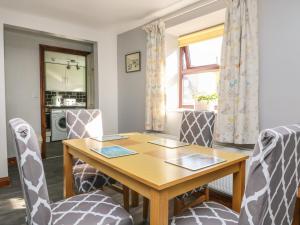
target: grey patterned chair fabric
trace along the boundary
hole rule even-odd
[[[80,164],[73,166],[73,173],[75,185],[79,193],[85,193],[96,190],[103,187],[104,186],[108,186],[116,183],[116,181],[110,177],[103,174],[97,170],[93,167],[85,163],[81,164]]]
[[[206,212],[197,209],[197,207],[190,209],[181,216],[172,218],[171,225],[179,225],[183,224],[188,225],[206,225],[223,224],[227,225],[231,224],[248,225],[291,225],[293,221],[293,215],[295,207],[297,190],[300,184],[300,124],[279,127],[272,129],[268,129],[262,132],[255,147],[251,161],[249,174],[240,214],[237,222],[229,221],[227,213],[218,213],[218,223],[214,217],[208,217]],[[209,211],[215,214],[213,208]],[[205,207],[205,203],[199,207]]]
[[[53,225],[71,225],[75,224],[82,225],[118,225],[133,225],[132,217],[119,205],[114,202],[111,197],[108,196],[102,191],[99,190],[94,192],[82,194],[51,204],[53,220]]]
[[[294,124],[296,125],[284,126],[266,130],[261,133],[252,157],[249,174],[249,178],[244,197],[240,216],[239,220],[239,224],[247,225],[253,224],[270,225],[284,224],[288,225],[292,224],[297,192],[300,182],[300,124]]]
[[[192,144],[200,145],[206,147],[212,147],[213,139],[213,131],[215,120],[215,113],[210,111],[184,111],[183,113],[181,126],[180,133],[180,141],[187,143]],[[204,192],[208,185],[204,185],[176,197],[176,199],[183,201],[193,195]]]
[[[213,139],[213,132],[215,120],[215,113],[211,111],[184,111],[183,113],[180,134],[180,141],[187,143],[199,145],[207,147],[212,147]]]
[[[16,146],[18,166],[26,205],[27,224],[32,225],[69,225],[73,224],[84,225],[104,225],[108,224],[133,225],[132,217],[120,205],[116,203],[102,191],[97,191],[72,197],[55,203],[50,204],[43,166],[40,154],[40,150],[37,137],[31,126],[23,120],[17,118],[9,121],[10,126]]]
[[[101,111],[96,109],[92,109],[88,110],[84,109],[78,110],[67,110],[66,113],[67,131],[69,139],[84,138],[95,137],[99,137],[103,135],[102,118]],[[76,187],[79,193],[86,193],[101,188],[106,185],[110,185],[116,183],[116,181],[102,173],[93,167],[78,159],[74,159],[73,173]]]
[[[9,123],[15,143],[16,149],[16,155],[20,177],[22,187],[26,206],[27,222],[29,224],[47,225],[50,224],[52,218],[46,181],[41,158],[39,148],[38,140],[35,133],[29,124],[21,119],[11,119]]]
[[[238,223],[239,215],[235,212],[228,208],[218,203],[214,202],[204,202],[204,203],[196,207],[190,208],[181,215],[176,217],[173,217],[171,221],[171,225],[237,225]],[[259,224],[254,224],[257,225]]]
[[[102,116],[101,111],[96,109],[92,109],[88,110],[84,109],[79,109],[81,110],[68,110],[66,111],[66,115],[67,135],[68,139],[76,139],[85,138],[96,137],[100,137],[103,135]],[[84,162],[78,159],[75,160],[75,165],[84,163]]]

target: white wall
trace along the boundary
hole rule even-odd
[[[166,116],[166,122],[165,129],[164,133],[170,135],[179,137],[179,133],[182,114],[178,109],[178,99],[179,101],[178,94],[179,87],[178,76],[179,58],[178,41],[178,37],[166,33],[166,107],[167,111]]]
[[[264,0],[259,2],[259,30],[260,52],[260,120],[262,129],[280,125],[300,122],[300,74],[299,70],[300,52],[300,15],[299,11],[300,7],[300,0],[294,0],[287,1],[283,0]]]
[[[97,55],[98,70],[99,106],[103,111],[104,131],[107,133],[113,133],[118,131],[118,119],[117,117],[118,111],[117,70],[116,44],[117,45],[116,33],[113,29],[101,30],[93,29],[57,20],[39,16],[30,15],[4,9],[0,9],[0,90],[0,124],[1,128],[0,135],[0,177],[7,177],[7,166],[6,125],[5,104],[6,106],[4,95],[5,97],[4,62],[3,58],[4,50],[3,31],[4,27],[3,24],[7,24],[57,35],[59,36],[77,40],[88,40],[97,43],[97,51],[95,52]]]
[[[7,121],[16,117],[21,117],[31,124],[37,134],[41,134],[40,113],[40,85],[39,44],[43,44],[48,45],[73,49],[92,52],[93,48],[93,44],[84,43],[58,38],[49,37],[44,35],[29,32],[19,31],[11,29],[5,29],[4,34],[4,45],[5,75],[6,97],[6,117]],[[7,145],[8,157],[15,157],[14,145],[9,128],[7,126]]]
[[[118,36],[118,104],[120,113],[118,118],[119,120],[119,132],[144,131],[145,127],[145,83],[146,49],[146,33],[140,27],[131,31],[122,34]],[[125,54],[141,51],[141,71],[130,73],[126,73],[125,68]]]
[[[4,28],[3,23],[0,23],[0,129],[0,177],[7,177],[8,172],[7,163],[7,150],[6,131],[6,116],[5,91],[5,84],[4,63]]]

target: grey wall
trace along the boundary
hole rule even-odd
[[[300,54],[300,15],[299,11],[300,7],[300,0],[294,0],[287,1],[283,0],[264,0],[259,2],[260,54],[260,114],[261,128],[266,128],[284,124],[300,122],[300,74],[299,70]]]
[[[90,51],[94,50],[92,45],[58,38],[53,38],[22,31],[20,31],[9,29],[4,30],[4,44],[5,76],[6,98],[6,116],[7,120],[16,117],[21,117],[30,123],[39,135],[41,129],[40,122],[40,83],[39,50],[39,44],[43,44],[80,50]],[[15,156],[10,130],[7,130],[8,153],[8,157],[12,157]]]
[[[300,15],[299,11],[300,7],[300,1],[293,0],[288,3],[284,0],[264,0],[259,2],[259,36],[260,58],[260,92],[259,96],[260,106],[260,124],[261,129],[268,128],[284,124],[295,123],[300,122],[300,73],[298,70],[300,51],[300,31],[299,27]],[[131,80],[127,80],[125,87],[121,81],[118,88],[123,90],[121,98],[119,98],[123,105],[119,109],[119,123],[129,123],[136,118],[141,118],[137,121],[134,121],[136,127],[143,127],[144,120],[140,120],[144,114],[144,92],[139,88],[135,87],[136,81]],[[135,50],[129,48],[138,43],[142,46],[146,46],[146,39],[141,30],[137,28],[124,34],[119,35],[118,42],[118,52],[120,49]],[[178,135],[179,131],[179,125],[181,118],[181,111],[171,111],[167,113],[167,124],[166,133],[173,135]],[[136,98],[139,102],[135,105],[126,106],[127,102],[132,100],[126,98],[127,91],[132,96],[143,94],[143,98]],[[140,85],[143,85],[145,74],[143,70],[139,76]],[[126,116],[134,111],[135,118]],[[119,71],[124,69],[124,65],[119,63]],[[131,126],[127,126],[125,130],[130,131]],[[175,25],[174,21],[168,23]],[[124,117],[120,117],[125,112]],[[184,22],[181,18],[180,22]]]
[[[118,62],[118,116],[119,132],[138,131],[144,131],[145,113],[145,82],[146,38],[146,34],[141,28],[137,28],[128,32],[118,35],[118,44],[117,42],[118,50],[117,58]],[[141,71],[137,72],[130,73],[126,73],[125,68],[125,55],[137,51],[141,51]]]

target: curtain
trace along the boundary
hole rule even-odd
[[[146,71],[146,117],[145,126],[146,130],[163,131],[165,126],[165,119],[166,109],[165,102],[165,86],[164,82],[165,70],[165,26],[163,22],[157,21],[143,27],[147,34],[147,48]]]
[[[258,95],[259,67],[258,44],[258,21],[257,0],[227,0],[227,11],[226,15],[224,37],[223,41],[219,93],[218,114],[215,126],[215,140],[219,142],[239,144],[254,144],[258,136],[259,128],[258,105]]]

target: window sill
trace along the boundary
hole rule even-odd
[[[166,113],[175,113],[173,112],[181,113],[185,111],[197,111],[197,110],[190,108],[174,108],[172,109],[168,109],[167,108]],[[217,110],[212,110],[216,113],[217,113]]]
[[[171,109],[167,109],[166,113],[167,111],[167,113],[169,112],[173,113],[171,112],[182,112],[187,110],[194,111],[194,109],[182,108],[173,108]]]

